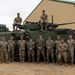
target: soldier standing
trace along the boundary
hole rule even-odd
[[[21,25],[22,21],[22,18],[20,17],[20,13],[17,13],[17,17],[14,19],[13,30],[15,30],[15,26],[16,26],[16,30],[17,30],[17,26]]]
[[[15,42],[13,39],[13,37],[11,35],[9,42],[8,40],[9,48],[9,60],[13,62],[14,62],[14,51],[16,43]]]
[[[45,10],[42,10],[42,14],[43,13],[40,17],[40,20],[41,30],[43,30],[43,23],[46,23],[45,29],[47,30],[48,23],[47,20],[48,22],[48,17],[46,13],[45,15]]]
[[[26,42],[23,38],[23,36],[21,36],[19,41],[18,41],[19,53],[20,62],[23,63],[24,63],[25,52]]]
[[[50,39],[52,38],[49,36],[47,41],[46,42],[47,54],[47,63],[49,63],[49,53],[51,56],[53,64],[54,62],[54,50],[53,49],[54,45],[54,41]]]
[[[75,42],[74,39],[72,39],[72,35],[69,35],[69,39],[67,40],[67,43],[68,43],[68,58],[70,60],[71,65],[73,65],[73,62],[74,62],[74,45],[75,45]],[[71,60],[70,59],[71,59]]]
[[[56,61],[58,64],[58,46],[61,42],[61,39],[59,35],[57,37],[57,41],[56,39],[55,44],[56,50],[55,51]]]
[[[2,37],[0,37],[0,63],[4,62],[3,61],[3,57],[2,54],[3,56],[2,45]]]
[[[8,58],[9,46],[7,42],[6,41],[5,37],[3,37],[2,40],[2,52],[3,50],[2,55],[2,60],[6,62],[6,63],[10,62],[8,60]]]
[[[45,50],[44,49],[45,45],[45,41],[42,37],[42,35],[39,35],[39,37],[36,42],[37,50],[37,63],[39,63],[40,57],[40,52],[42,54],[44,61],[46,64],[45,54]]]
[[[58,46],[58,63],[61,64],[62,62],[61,61],[63,56],[65,64],[66,66],[67,62],[67,50],[68,46],[64,41],[64,39],[62,39],[60,44]]]
[[[27,44],[28,52],[28,59],[30,63],[31,61],[31,57],[32,55],[32,60],[34,64],[34,50],[35,44],[32,39],[33,38],[30,38]]]

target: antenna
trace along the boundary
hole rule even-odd
[[[53,14],[52,17],[52,25],[54,21],[53,20]]]

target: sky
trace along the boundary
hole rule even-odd
[[[42,0],[0,0],[0,24],[5,24],[7,28],[8,26],[9,30],[12,30],[12,27],[13,21],[17,14],[19,12],[23,20],[24,21],[27,17],[34,9],[41,1]],[[75,0],[65,0],[67,1],[75,1]],[[22,21],[22,23],[23,23],[23,22]],[[63,0],[63,1],[64,1],[64,0]]]
[[[0,24],[6,24],[6,28],[7,27],[10,29],[8,30],[12,30],[12,26],[14,18],[16,17],[18,12],[19,12],[21,17],[22,17],[23,21],[25,20],[28,15],[32,12],[35,7],[39,4],[41,0],[0,0]]]

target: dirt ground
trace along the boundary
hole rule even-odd
[[[30,63],[22,63],[17,62],[13,63],[9,63],[9,64],[4,63],[0,64],[0,75],[75,75],[75,65],[73,66],[68,65],[66,68],[64,65],[60,66],[53,64],[48,64],[40,63],[38,64],[34,63],[36,64]]]

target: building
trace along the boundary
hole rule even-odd
[[[52,18],[51,20],[52,14],[54,18],[54,23],[58,24],[71,22],[75,22],[75,4],[74,6],[75,2],[66,2],[63,0],[62,1],[58,0],[42,0],[40,3],[32,12],[25,20],[24,23],[25,21],[36,22],[40,20],[40,15],[42,14],[42,10],[44,9],[48,15],[48,21],[51,22],[52,22]],[[70,28],[75,29],[75,24],[68,24],[70,25],[60,26],[57,28]]]

